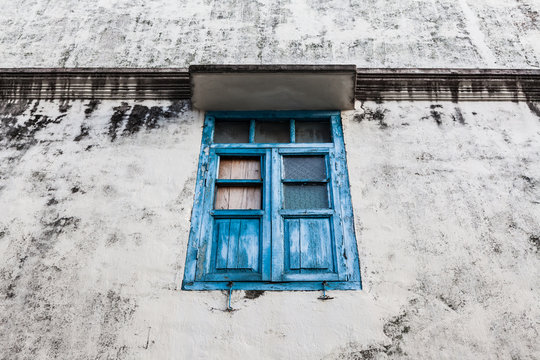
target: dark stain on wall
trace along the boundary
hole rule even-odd
[[[15,117],[24,113],[33,101],[30,100],[23,100],[19,101],[0,101],[0,115],[9,116]]]
[[[438,126],[442,125],[442,113],[435,109],[440,108],[442,108],[442,105],[431,105],[430,108],[431,109],[430,114],[432,118],[436,123]]]
[[[525,175],[520,175],[521,179],[523,179],[528,185],[529,186],[533,188],[534,188],[535,185],[533,179]]]
[[[71,104],[70,106],[69,101],[60,101],[59,108],[59,112],[61,113],[65,113],[71,108]]]
[[[530,235],[529,240],[529,241],[531,244],[536,253],[539,253],[540,251],[540,235]]]
[[[245,293],[244,298],[247,299],[255,299],[263,295],[264,295],[264,291],[260,290],[246,290]]]
[[[365,120],[370,121],[374,121],[378,123],[380,129],[386,129],[389,125],[384,121],[385,115],[388,110],[381,107],[377,107],[376,109],[364,108],[364,106],[362,103],[361,107],[364,111],[363,113],[354,115],[353,120],[357,122],[361,122]]]
[[[88,104],[84,105],[86,106],[85,112],[85,116],[88,117],[93,113],[100,103],[100,100],[90,100]]]
[[[114,112],[110,119],[109,134],[111,138],[111,142],[115,140],[117,136],[117,131],[120,127],[127,112],[131,107],[126,102],[122,102],[121,105],[113,108]]]
[[[68,216],[63,217],[59,217],[49,222],[43,224],[45,228],[43,232],[40,236],[32,237],[30,240],[32,254],[44,257],[48,254],[48,252],[54,248],[56,244],[58,236],[64,232],[77,230],[80,220],[79,218]]]
[[[129,117],[125,128],[123,132],[125,134],[132,134],[138,132],[141,128],[152,129],[159,128],[159,118],[169,118],[177,114],[180,110],[171,105],[166,111],[161,107],[155,106],[149,107],[141,105],[135,105]]]
[[[530,110],[536,115],[540,118],[540,107],[537,103],[531,102],[527,102],[527,104]]]
[[[137,104],[132,107],[123,101],[122,106],[113,108],[115,111],[110,120],[109,134],[113,142],[118,135],[127,136],[137,133],[143,129],[155,129],[160,127],[160,119],[170,119],[182,112],[189,110],[189,106],[186,107],[186,101],[178,101],[165,108],[158,106],[147,107],[143,105]],[[121,134],[117,133],[123,127]],[[128,115],[130,109],[132,110]]]
[[[149,109],[148,107],[141,105],[134,105],[134,106],[128,118],[127,123],[123,131],[123,134],[133,134],[139,131],[142,126],[143,126],[146,119],[148,115]]]
[[[457,300],[454,298],[447,296],[441,294],[441,295],[438,296],[438,299],[442,302],[449,308],[452,310],[456,311],[460,308],[464,306],[466,304],[461,300]]]
[[[402,358],[407,357],[407,353],[402,348],[403,337],[411,330],[408,319],[408,314],[406,311],[390,319],[384,324],[383,329],[384,334],[389,338],[390,342],[382,344],[374,344],[362,349],[357,343],[349,343],[334,357],[341,360],[370,360],[382,358]]]
[[[74,141],[78,142],[89,135],[89,128],[87,125],[83,124],[80,127],[80,133],[74,139]]]
[[[39,106],[39,101],[34,102],[32,107],[29,112],[29,115],[24,123],[20,124],[16,118],[26,112],[32,103],[31,101],[23,101],[19,102],[0,102],[0,115],[2,115],[0,122],[0,141],[7,141],[9,147],[15,148],[19,150],[27,149],[36,142],[34,138],[35,134],[52,123],[60,123],[65,114],[54,117],[41,114],[36,114]]]
[[[401,348],[401,343],[405,334],[409,333],[410,329],[407,318],[408,314],[407,312],[403,312],[403,313],[390,319],[383,327],[383,333],[391,339],[391,344],[384,347],[386,355],[406,355]]]
[[[458,122],[462,125],[465,125],[465,120],[463,115],[459,107],[457,107],[455,108],[455,112],[452,116],[453,120]]]

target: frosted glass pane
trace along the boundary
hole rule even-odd
[[[328,208],[328,201],[327,188],[326,184],[284,184],[284,204],[283,208],[288,209],[321,209]]]
[[[290,121],[256,121],[255,132],[255,143],[286,143],[290,142]]]
[[[215,123],[214,136],[214,143],[249,143],[249,133],[250,121],[221,121],[217,120]]]
[[[325,156],[284,156],[284,178],[287,179],[322,180],[326,179],[326,175]]]
[[[296,137],[295,141],[298,143],[328,143],[332,142],[330,127],[329,121],[295,121],[295,133]]]

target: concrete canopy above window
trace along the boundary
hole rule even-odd
[[[336,109],[345,110],[354,109],[356,70],[354,65],[208,65],[190,66],[192,100],[194,107],[204,110],[324,110]]]

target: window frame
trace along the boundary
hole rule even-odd
[[[182,289],[187,290],[212,290],[229,289],[229,281],[234,281],[233,288],[243,290],[321,290],[324,282],[326,289],[343,290],[357,290],[362,288],[357,246],[354,229],[354,222],[340,114],[340,111],[212,111],[205,114],[194,201]],[[282,165],[275,163],[283,161],[283,155],[325,155],[329,209],[311,209],[307,211],[314,216],[329,217],[332,228],[332,238],[335,266],[339,268],[336,276],[321,276],[320,272],[310,277],[305,274],[296,277],[292,274],[285,274],[285,231],[283,224],[286,218],[298,216],[298,210],[293,209],[271,208],[271,204],[283,204],[283,188]],[[211,243],[216,241],[205,221],[214,216],[219,217],[219,214],[261,218],[261,229],[262,237],[260,254],[261,280],[252,280],[254,276],[238,280],[216,276],[210,270],[215,264],[211,258],[214,250],[204,251]],[[221,156],[261,156],[262,199],[261,210],[214,210],[214,196],[218,165],[215,160]],[[329,119],[332,143],[294,143],[294,120],[295,119]],[[273,120],[291,120],[291,143],[254,143],[254,123],[256,119]],[[251,120],[249,143],[212,143],[216,118],[225,120],[240,119]],[[280,191],[271,190],[279,183]],[[304,216],[307,210],[300,210]],[[340,241],[336,243],[338,233]],[[205,253],[204,259],[199,254]]]

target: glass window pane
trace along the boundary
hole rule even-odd
[[[224,186],[218,185],[216,188],[215,202],[214,209],[261,209],[262,195],[261,186]]]
[[[296,120],[295,123],[295,141],[298,143],[331,143],[332,141],[329,121],[306,121]]]
[[[214,143],[249,143],[249,134],[250,120],[236,121],[216,120],[215,124],[214,135]]]
[[[260,164],[260,157],[220,157],[218,177],[220,179],[261,179]]]
[[[255,143],[290,143],[290,121],[256,121],[255,132]]]
[[[283,208],[288,209],[321,209],[328,208],[328,201],[327,188],[326,184],[309,184],[297,183],[295,184],[284,184],[284,203]]]
[[[289,179],[321,180],[326,180],[326,173],[325,156],[284,156],[283,160],[284,162],[284,179]]]

